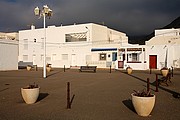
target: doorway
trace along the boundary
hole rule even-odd
[[[76,66],[76,54],[72,54],[71,61],[71,66]]]
[[[149,68],[153,69],[157,69],[157,55],[150,55],[149,58]]]

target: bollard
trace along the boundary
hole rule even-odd
[[[111,64],[110,66],[110,74],[111,72]]]
[[[170,71],[172,72],[171,75],[173,78],[173,67],[171,65],[172,70]]]
[[[147,93],[148,91],[149,93],[150,87],[149,84],[150,86],[149,82],[149,78],[147,78]]]
[[[67,82],[67,109],[71,109],[70,96],[70,82]]]
[[[37,65],[34,65],[34,71],[37,71],[38,67],[37,69]]]
[[[151,68],[150,66],[150,68],[150,75],[152,71]]]
[[[65,71],[65,64],[64,66],[64,73]]]
[[[158,92],[158,84],[159,86],[158,79],[158,75],[156,73],[156,91],[154,92]]]

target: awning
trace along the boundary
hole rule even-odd
[[[117,51],[117,48],[92,48],[91,51]]]

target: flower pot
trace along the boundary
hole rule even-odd
[[[127,73],[130,74],[132,73],[132,68],[127,68]]]
[[[169,71],[168,69],[166,70],[167,69],[163,69],[162,68],[161,73],[164,77],[166,77]]]
[[[30,88],[32,89],[25,88],[21,88],[22,99],[23,98],[25,102],[25,103],[30,104],[32,104],[36,102],[38,98],[39,94],[39,91],[40,87],[36,88]]]
[[[132,99],[132,102],[136,112],[137,112],[138,115],[143,116],[144,116],[144,117],[149,115],[153,109],[155,102],[155,95],[154,95],[151,97],[143,97],[135,96],[133,92],[131,95]]]
[[[31,66],[28,66],[26,67],[29,72],[31,70]]]
[[[51,71],[51,67],[46,67],[47,72],[50,72]]]

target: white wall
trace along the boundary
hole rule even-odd
[[[157,55],[157,68],[160,69],[163,67],[164,67],[165,63],[166,54],[167,52],[167,67],[170,68],[171,66],[180,68],[180,53],[179,55],[180,47],[180,30],[178,29],[163,29],[161,30],[155,30],[155,37],[151,38],[150,40],[146,42],[147,50],[147,62],[149,65],[149,55]]]
[[[176,29],[172,28],[173,29],[165,29],[155,30],[155,36],[175,36],[180,35],[180,29]]]
[[[124,33],[120,32],[110,29],[105,26],[90,23],[86,24],[72,25],[56,27],[54,26],[49,26],[44,32],[44,29],[39,29],[25,30],[19,31],[19,61],[24,61],[23,59],[23,55],[28,55],[28,59],[24,62],[35,62],[32,64],[36,64],[40,67],[42,67],[43,63],[43,59],[42,58],[44,49],[42,45],[43,45],[45,33],[46,35],[46,57],[47,63],[51,63],[53,67],[62,67],[65,65],[69,67],[72,66],[76,66],[87,65],[87,56],[93,60],[94,53],[92,56],[91,53],[91,48],[97,48],[95,47],[101,48],[105,47],[109,48],[113,47],[119,47],[121,42],[123,41],[127,41],[128,37]],[[86,33],[87,38],[86,41],[78,42],[66,42],[65,39],[65,34],[78,33],[83,33],[81,32]],[[24,40],[28,40],[28,50],[24,50]],[[65,61],[62,57],[62,55],[66,55],[65,54],[68,56]],[[112,35],[110,39],[109,40],[110,31],[112,31],[111,34]],[[33,41],[36,39],[36,42]]]
[[[17,41],[7,40],[0,40],[0,57],[1,55],[0,60],[0,70],[17,70],[18,68],[18,43]]]

